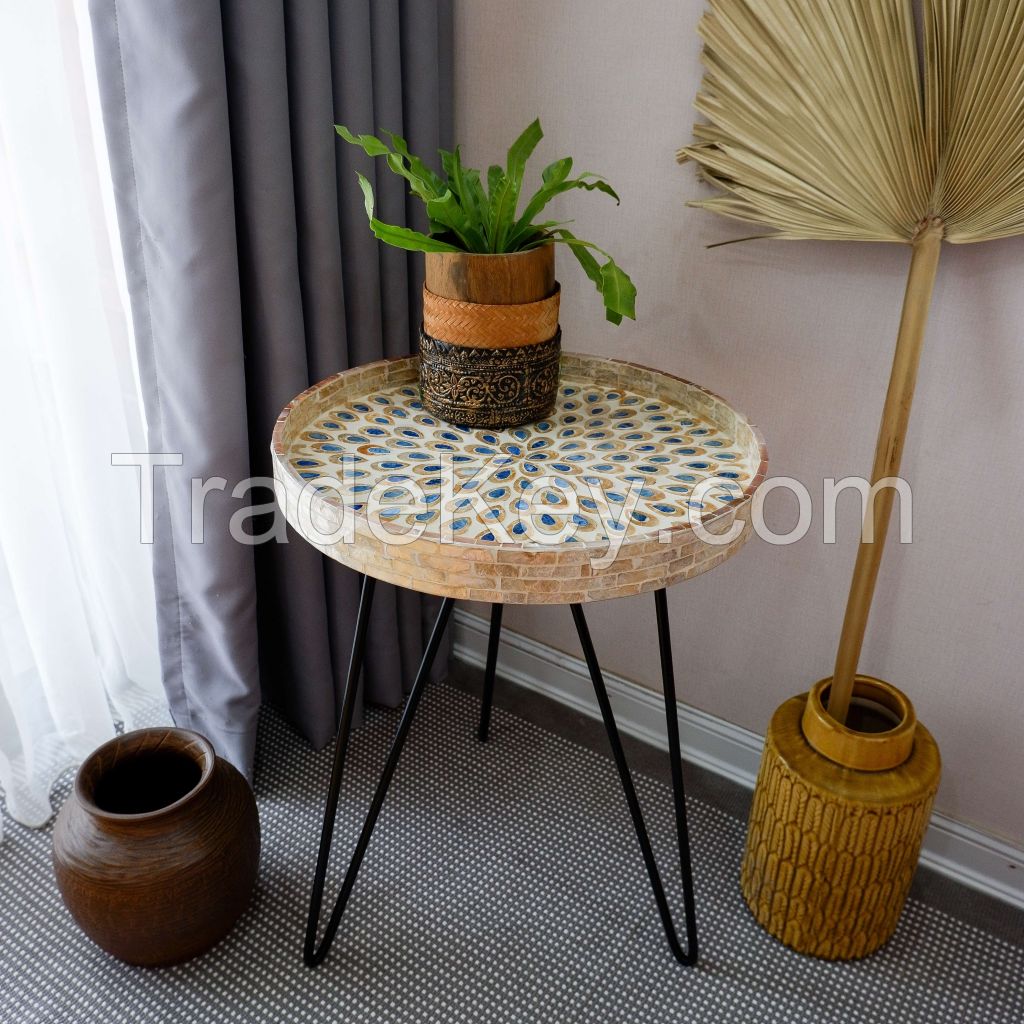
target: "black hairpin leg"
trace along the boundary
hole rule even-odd
[[[453,599],[444,599],[408,698],[385,765],[353,853],[338,897],[319,946],[316,940],[341,784],[365,647],[365,641],[375,584],[373,577],[366,576],[363,580],[354,641],[349,668],[315,875],[304,947],[304,961],[309,966],[315,966],[325,958],[335,936],[385,798],[402,749],[452,610]]]
[[[687,943],[685,950],[680,944],[617,728],[601,671],[581,605],[573,604],[571,609],[631,816],[668,943],[675,958],[684,966],[696,963],[698,954],[694,894],[679,739],[674,677],[665,590],[655,592],[656,609],[676,820],[684,898],[684,908]]]
[[[488,737],[494,689],[496,666],[501,627],[503,608],[503,604],[497,603],[491,605],[491,614],[484,684],[483,688],[481,712],[478,736],[481,741],[486,741]]]

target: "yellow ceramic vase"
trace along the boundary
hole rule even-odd
[[[796,951],[829,959],[853,959],[872,953],[888,940],[895,929],[914,874],[940,776],[940,753],[930,733],[916,721],[912,705],[902,693],[881,680],[857,675],[850,726],[841,725],[825,711],[830,679],[819,682],[809,694],[791,698],[776,711],[769,727],[750,818],[741,882],[743,895],[754,916],[768,932]]]

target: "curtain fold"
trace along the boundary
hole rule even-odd
[[[11,817],[25,825],[40,826],[51,817],[50,788],[60,775],[114,735],[117,721],[129,729],[169,722],[160,679],[150,551],[140,543],[138,471],[112,465],[112,454],[132,450],[142,437],[141,409],[131,367],[127,314],[119,298],[113,232],[105,217],[103,183],[93,135],[92,98],[70,0],[40,0],[9,11],[0,38],[0,368],[0,547],[0,789]]]
[[[353,169],[376,170],[335,139],[334,122],[405,132],[427,155],[449,142],[451,17],[448,3],[365,0],[201,0],[128,3],[123,0],[89,0],[108,138],[153,451],[182,453],[183,465],[155,470],[156,574],[163,676],[176,721],[208,734],[222,754],[247,770],[251,764],[260,694],[279,705],[315,745],[334,735],[357,598],[357,578],[288,532],[271,522],[269,436],[279,408],[310,383],[348,366],[410,351],[418,321],[419,257],[381,248],[368,230]],[[398,704],[421,654],[426,600],[381,587],[375,609],[365,681],[368,700]],[[202,544],[193,543],[195,479],[224,478],[224,489],[206,486]],[[380,180],[382,208],[400,217],[406,200],[401,182]],[[266,544],[233,539],[231,524],[251,537],[280,534]]]

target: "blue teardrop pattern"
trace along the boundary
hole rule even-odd
[[[617,534],[635,537],[685,523],[693,511],[709,512],[740,499],[755,470],[754,459],[714,425],[690,409],[627,391],[597,388],[586,382],[563,378],[555,413],[542,422],[504,431],[480,430],[443,423],[423,411],[417,388],[407,384],[391,386],[321,413],[290,445],[289,462],[300,479],[341,497],[354,511],[369,513],[374,507],[391,534],[408,529],[430,538],[445,528],[459,542],[532,544],[539,533],[554,536],[564,543],[600,543]],[[696,500],[693,493],[708,479],[716,482]]]

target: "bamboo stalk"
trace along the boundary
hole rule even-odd
[[[944,232],[943,222],[933,217],[915,239],[897,344],[877,442],[871,480],[873,490],[880,482],[897,476],[899,472]],[[873,494],[865,516],[865,533],[859,548],[836,658],[828,708],[829,714],[842,724],[846,720],[871,605],[888,530],[895,494],[893,487],[886,487]]]

